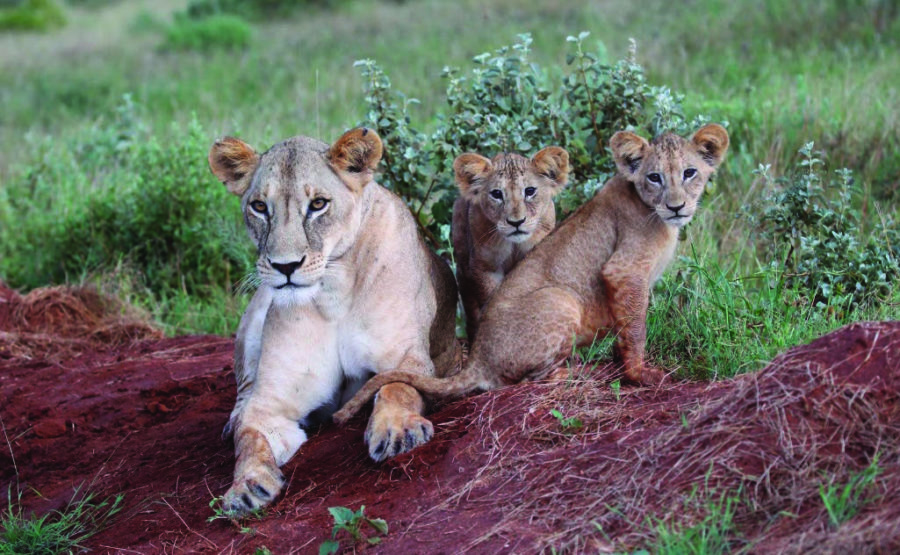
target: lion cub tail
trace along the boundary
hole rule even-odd
[[[460,373],[449,378],[439,378],[403,371],[391,371],[375,375],[338,411],[333,416],[333,421],[342,426],[359,411],[382,387],[391,383],[403,383],[409,385],[428,397],[444,399],[464,396],[479,389],[492,389],[494,385],[485,383],[480,369],[470,364]]]

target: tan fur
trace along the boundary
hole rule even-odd
[[[663,134],[650,143],[632,133],[619,132],[609,141],[620,172],[527,256],[502,283],[487,306],[467,367],[455,377],[443,380],[398,373],[381,374],[368,383],[333,418],[343,423],[382,385],[393,382],[409,383],[422,393],[437,397],[458,396],[480,389],[491,389],[524,380],[544,378],[571,352],[573,339],[578,346],[590,344],[598,335],[615,334],[615,354],[629,380],[646,384],[658,381],[662,373],[644,365],[645,323],[650,287],[674,256],[679,228],[691,219],[707,180],[720,163],[728,146],[728,135],[722,126],[710,124],[697,131],[689,141],[673,134]],[[655,173],[661,183],[648,181]]]
[[[450,268],[426,247],[404,201],[371,180],[382,153],[382,142],[372,130],[357,129],[348,132],[331,146],[302,136],[288,139],[261,155],[236,138],[216,142],[209,155],[211,171],[233,192],[240,195],[248,233],[259,249],[257,269],[261,282],[243,317],[236,338],[235,361],[238,395],[225,434],[234,433],[236,460],[234,481],[223,501],[227,509],[241,514],[272,502],[285,482],[279,468],[292,457],[307,438],[306,431],[328,417],[373,374],[393,370],[430,376],[445,376],[456,364],[458,347],[454,337],[456,290]],[[419,393],[407,384],[389,384],[379,395],[365,435],[371,456],[377,461],[409,450],[429,440],[433,432],[431,424],[421,416],[425,405]]]
[[[519,261],[555,227],[556,219],[553,197],[566,185],[568,170],[568,154],[560,147],[551,146],[540,151],[530,160],[517,154],[500,153],[491,160],[477,154],[467,153],[458,157],[454,163],[457,184],[462,194],[454,204],[452,238],[457,268],[457,279],[466,315],[467,334],[470,341],[474,339],[483,308],[498,285]]]

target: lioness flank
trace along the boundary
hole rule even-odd
[[[601,190],[532,251],[501,284],[486,307],[466,369],[450,379],[437,379],[406,372],[391,372],[374,377],[334,417],[337,422],[345,422],[386,383],[412,384],[418,391],[433,397],[459,396],[477,390],[487,390],[529,379],[541,379],[571,353],[573,338],[579,346],[590,344],[598,334],[609,333],[616,335],[615,354],[628,380],[648,385],[663,378],[660,372],[645,365],[646,315],[650,288],[674,256],[679,229],[691,220],[708,179],[724,157],[729,141],[726,130],[714,123],[700,128],[689,140],[668,132],[649,142],[631,132],[617,132],[609,141],[618,172]]]
[[[373,374],[398,369],[411,374],[445,376],[455,365],[458,347],[454,337],[457,291],[450,268],[423,243],[409,209],[398,197],[373,181],[373,173],[382,155],[382,142],[374,131],[357,128],[346,133],[331,146],[306,137],[290,138],[260,155],[239,139],[226,138],[214,144],[209,154],[210,168],[232,193],[240,196],[247,229],[258,250],[257,270],[261,283],[240,322],[235,347],[235,371],[239,393],[225,433],[234,432],[236,460],[233,484],[224,497],[225,509],[241,514],[268,504],[282,489],[284,479],[280,469],[307,439],[307,431],[317,420],[326,419]],[[409,450],[429,440],[434,431],[430,422],[421,416],[425,406],[419,392],[407,385],[398,383],[382,388],[365,434],[371,457],[377,461]]]
[[[469,341],[474,339],[483,308],[496,288],[517,263],[555,228],[556,218],[553,197],[566,185],[568,170],[568,153],[560,147],[551,146],[539,151],[531,160],[515,153],[501,153],[490,159],[471,153],[462,154],[453,162],[456,181],[461,193],[453,208],[452,240],[457,269],[457,279],[466,317],[466,328]]]

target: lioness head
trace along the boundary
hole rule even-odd
[[[499,236],[517,244],[528,240],[537,229],[544,211],[553,210],[552,199],[566,184],[569,167],[567,151],[559,147],[551,146],[539,151],[531,160],[514,153],[500,153],[490,160],[483,156],[472,153],[461,154],[454,162],[454,170],[457,183],[463,196],[472,202],[479,204],[486,217],[495,224]]]
[[[729,145],[729,138],[725,129],[717,124],[709,124],[699,129],[689,140],[672,133],[662,134],[648,143],[645,139],[627,131],[617,132],[610,140],[610,146],[619,172],[633,184],[639,196],[665,223],[677,227],[685,226],[695,213],[698,201],[709,178],[721,162]]]
[[[382,142],[375,132],[364,128],[348,131],[331,146],[306,137],[296,137],[283,141],[261,155],[240,139],[228,137],[216,142],[211,148],[208,158],[212,172],[234,194],[239,195],[248,232],[258,249],[257,270],[263,287],[276,289],[275,299],[284,302],[306,303],[314,297],[331,262],[346,252],[357,236],[361,219],[360,201],[365,188],[372,180],[375,169],[382,156]]]

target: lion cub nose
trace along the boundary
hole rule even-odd
[[[523,218],[519,220],[514,220],[508,219],[506,220],[508,224],[512,226],[517,228],[522,224],[525,222],[526,218]]]
[[[278,271],[283,274],[289,278],[294,271],[302,266],[305,260],[305,255],[301,260],[292,262],[284,263],[277,263],[270,261],[271,266]]]
[[[686,203],[682,203],[681,205],[677,206],[674,207],[667,204],[666,205],[667,208],[677,215],[679,211],[683,208],[684,208]]]

